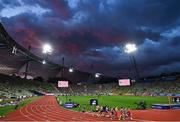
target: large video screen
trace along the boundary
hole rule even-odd
[[[130,86],[131,85],[130,80],[131,79],[119,79],[119,86]]]
[[[69,83],[68,85],[68,81],[58,81],[58,87],[68,87]]]

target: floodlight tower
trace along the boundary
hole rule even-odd
[[[53,49],[52,48],[50,44],[44,44],[43,47],[43,51],[41,51],[45,54],[52,54]]]
[[[27,60],[25,70],[25,77],[23,78],[27,79],[28,72],[29,66],[30,61],[26,55]],[[31,49],[31,46],[28,46],[28,50],[30,53]]]
[[[46,64],[46,61],[44,60],[43,59],[42,64]]]
[[[70,73],[74,72],[74,68],[72,67],[70,67],[69,70]]]
[[[44,60],[41,62],[44,64],[46,64],[46,61],[48,57],[48,55],[52,54],[53,49],[52,48],[50,44],[44,44],[42,48],[42,52],[44,55]]]
[[[131,65],[134,65],[136,76],[138,79],[140,77],[139,72],[135,58],[133,54],[133,53],[137,51],[137,49],[136,44],[132,43],[127,43],[124,48],[125,53],[129,54],[131,63],[133,64]]]
[[[95,78],[99,78],[101,74],[100,73],[96,73],[95,76]]]

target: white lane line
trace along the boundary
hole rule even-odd
[[[57,114],[54,113],[54,109],[50,111],[48,111],[50,110],[46,108],[49,106],[55,106],[52,104],[51,103],[52,100],[50,99],[46,99],[46,105],[42,105],[40,106],[42,111],[44,111],[48,116],[52,116],[49,118],[58,120],[61,119],[59,117],[59,113]],[[63,119],[65,120],[66,120],[68,119]],[[48,104],[49,104],[49,105],[48,106]],[[64,118],[61,118],[62,119]]]
[[[28,111],[26,110],[29,105],[25,106],[23,109],[20,109],[20,112],[22,116],[24,116],[25,118],[28,118],[29,120],[36,121],[33,118],[29,117],[29,115],[31,116],[31,114],[28,113]],[[24,112],[22,110],[24,110]],[[25,113],[26,112],[26,113]]]
[[[54,111],[57,111],[57,108],[54,108],[56,107],[58,107],[53,105],[54,99],[50,98],[52,99],[46,99],[46,105],[42,105],[41,107],[43,111],[45,111],[49,116],[49,114],[54,118],[62,120],[62,119],[67,120],[71,118],[71,116],[68,116],[68,118],[65,118],[64,116],[60,118],[59,119],[59,114],[60,115],[62,114],[60,113],[65,114],[61,112],[63,111],[57,113]],[[53,109],[49,107],[54,107]]]
[[[86,118],[87,121],[87,119],[90,120],[99,119],[101,118],[95,118],[91,116],[82,116],[82,114],[78,114],[78,115],[77,117],[77,112],[76,115],[73,120],[77,120],[78,119],[79,120],[83,119],[81,118]],[[61,113],[64,111],[60,111],[56,110],[58,112],[54,112],[56,111],[52,108],[51,108],[47,110],[49,110],[49,111],[53,110],[53,112],[58,114],[59,116],[60,114]],[[66,117],[67,117],[70,118],[68,117],[72,118],[73,117],[71,116],[75,114],[70,111],[65,110],[67,111],[64,112],[68,112],[70,114],[72,115],[70,115],[68,116],[67,114]],[[51,102],[53,102],[55,104],[55,99],[51,100]],[[48,108],[51,106],[47,106]],[[48,100],[48,102],[49,102],[49,101]],[[57,104],[57,101],[56,103]],[[56,106],[57,107],[59,106]],[[60,109],[60,108],[59,107],[59,109]],[[79,117],[78,118],[78,116],[79,116]],[[103,119],[101,119],[101,120],[102,120]],[[54,106],[54,107],[55,107],[55,106]],[[75,118],[76,118],[76,119],[75,119]]]

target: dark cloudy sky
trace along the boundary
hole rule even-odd
[[[99,72],[107,75],[116,76],[127,76],[130,72],[130,63],[129,56],[124,52],[122,47],[128,42],[131,42],[136,44],[138,48],[137,52],[134,54],[140,71],[142,75],[156,74],[164,72],[180,71],[180,0],[0,0],[0,19],[9,33],[15,40],[26,48],[30,45],[33,47],[33,51],[38,55],[41,55],[41,48],[44,43],[50,43],[54,49],[52,56],[49,57],[51,61],[60,64],[63,56],[65,57],[65,61],[67,66],[73,65],[80,70],[91,72]]]

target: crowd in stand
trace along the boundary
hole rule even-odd
[[[41,82],[29,80],[23,79],[19,77],[13,76],[9,76],[0,74],[0,98],[22,98],[31,96],[34,94],[30,91],[34,90],[42,92],[53,92],[55,91],[53,87],[48,83],[44,82]]]
[[[84,83],[80,85],[76,84],[70,84],[68,88],[58,88],[59,92],[59,95],[72,95],[76,96],[89,95],[99,95],[97,94],[106,95],[110,95],[112,92],[113,90],[113,86],[116,85],[111,83],[109,84],[98,84],[88,83]]]
[[[163,94],[180,94],[180,79],[178,79],[174,81],[167,81],[161,82],[163,81],[144,82],[138,82],[134,83],[130,86],[119,86],[118,83],[99,84],[94,84],[90,83],[78,85],[76,84],[70,84],[69,88],[59,88],[59,95],[126,95],[145,96],[159,96]]]
[[[157,79],[154,79],[154,81],[148,82],[139,82],[137,81],[130,86],[122,87],[118,85],[118,81],[117,83],[95,84],[91,83],[80,83],[82,84],[74,83],[70,84],[68,88],[57,88],[57,84],[54,84],[46,82],[40,82],[32,80],[28,80],[13,76],[9,76],[0,74],[0,98],[7,97],[7,98],[16,97],[22,97],[29,96],[33,95],[32,90],[34,90],[46,93],[55,93],[55,95],[106,95],[140,95],[157,96],[163,94],[171,93],[174,94],[180,94],[180,79],[176,79],[175,81],[161,81]]]
[[[153,80],[155,81],[147,82],[140,82],[135,83],[130,86],[126,87],[117,87],[114,89],[114,93],[120,95],[129,95],[146,96],[158,96],[162,94],[180,94],[180,79],[178,79],[174,81],[160,81],[157,79]]]

